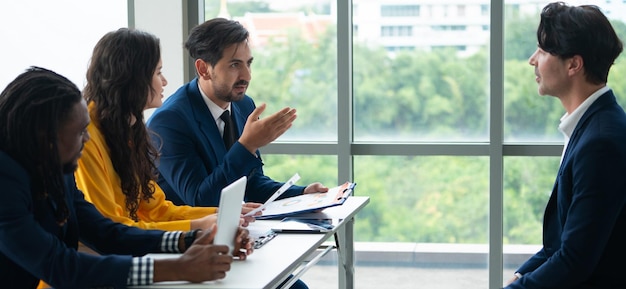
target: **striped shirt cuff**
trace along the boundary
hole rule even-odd
[[[181,231],[174,231],[170,232],[165,232],[162,239],[161,246],[161,251],[167,253],[180,253],[179,249],[178,244],[180,237],[183,232]]]
[[[127,281],[127,285],[131,286],[146,285],[152,284],[154,279],[154,259],[149,257],[133,257],[131,266]],[[171,232],[164,232],[161,243],[161,251],[168,253],[179,253],[178,241],[183,231],[175,231]]]
[[[127,285],[131,286],[146,285],[152,284],[154,279],[154,259],[149,257],[133,257],[131,266],[127,281]]]

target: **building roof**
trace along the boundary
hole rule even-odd
[[[287,40],[290,31],[296,30],[301,36],[306,41],[314,43],[318,38],[320,34],[324,33],[329,25],[333,23],[334,19],[329,15],[319,15],[313,14],[307,15],[302,12],[298,12],[290,13],[287,12],[283,13],[247,13],[242,17],[238,17],[233,20],[239,21],[250,33],[250,42],[252,46],[265,46],[269,41],[284,42]]]

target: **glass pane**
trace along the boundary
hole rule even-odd
[[[267,108],[262,117],[288,106],[296,108],[298,117],[290,130],[280,137],[278,141],[337,141],[337,75],[336,15],[330,0],[310,1],[267,0],[246,2],[238,1],[223,1],[225,5],[220,5],[220,1],[205,1],[206,19],[217,17],[226,17],[241,22],[250,32],[250,42],[254,61],[252,65],[252,79],[247,94],[254,99],[257,104],[267,103]]]
[[[523,263],[541,248],[542,240],[543,214],[551,193],[559,166],[560,157],[505,157],[504,162],[503,228],[503,241],[504,281],[508,280],[519,266]]]
[[[277,181],[286,181],[297,172],[301,176],[300,180],[295,184],[305,186],[314,182],[320,182],[329,187],[333,187],[339,185],[337,178],[337,156],[291,155],[262,154],[264,166],[264,174]]]
[[[433,286],[424,285],[425,288],[432,288],[444,279],[453,279],[460,282],[444,288],[487,288],[488,220],[489,193],[488,157],[459,157],[437,156],[414,157],[356,156],[354,162],[356,188],[355,195],[365,195],[370,197],[370,203],[357,215],[355,225],[355,240],[363,246],[368,246],[365,252],[371,251],[370,255],[365,254],[357,261],[361,264],[368,262],[379,266],[416,267],[428,269],[424,270],[411,269],[421,276],[419,284],[427,284],[431,281]]]
[[[488,139],[488,75],[489,9],[488,0],[481,4],[474,1],[466,4],[461,1],[452,2],[400,1],[365,1],[353,0],[354,45],[354,133],[356,141],[404,142],[409,141],[484,141]]]
[[[533,66],[529,66],[528,59],[537,48],[536,31],[541,10],[549,1],[534,1],[522,4],[517,1],[507,1],[515,4],[505,3],[504,52],[505,56],[504,69],[504,139],[509,142],[530,141],[562,141],[563,138],[557,128],[560,118],[564,112],[560,102],[556,98],[538,95]]]
[[[98,40],[107,32],[128,26],[127,5],[127,0],[103,0],[85,1],[81,0],[49,1],[40,0],[36,1],[0,1],[0,41],[4,44],[0,56],[0,62],[3,66],[0,70],[0,90],[4,89],[8,83],[30,66],[34,65],[50,69],[65,76],[82,89],[84,85],[86,69],[94,47]]]
[[[442,156],[408,157],[356,156],[354,164],[356,188],[355,195],[365,195],[370,197],[370,202],[358,216],[359,221],[355,226],[355,234],[358,241],[449,243],[461,243],[468,244],[487,243],[488,197],[488,157],[446,157]]]

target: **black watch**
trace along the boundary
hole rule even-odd
[[[187,250],[192,244],[196,238],[197,234],[197,233],[201,231],[200,229],[197,229],[187,232],[184,238],[185,250]]]

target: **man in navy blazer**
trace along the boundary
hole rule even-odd
[[[173,203],[197,206],[218,206],[221,189],[243,176],[248,176],[245,201],[264,203],[284,183],[275,181],[264,175],[261,155],[258,149],[270,143],[289,129],[296,116],[295,109],[287,107],[265,118],[258,118],[265,109],[265,103],[256,108],[254,101],[245,93],[251,78],[251,66],[253,58],[248,43],[248,31],[238,22],[221,18],[215,18],[193,28],[185,45],[195,62],[197,78],[181,87],[158,108],[147,122],[149,128],[156,133],[154,140],[161,153],[158,163],[159,175],[158,183]],[[235,125],[236,142],[228,149],[222,138],[225,123],[220,116],[227,111]],[[305,193],[325,192],[329,189],[319,183],[312,183],[306,187],[293,186],[283,196],[293,196]]]
[[[572,7],[560,2],[548,4],[541,13],[541,19],[537,32],[538,48],[528,61],[534,67],[539,94],[556,96],[561,102],[566,111],[559,126],[566,139],[560,167],[544,216],[543,248],[520,267],[505,288],[626,288],[626,280],[624,276],[626,253],[626,137],[626,116],[612,92],[606,85],[609,69],[622,50],[622,44],[609,22],[597,6]]]

